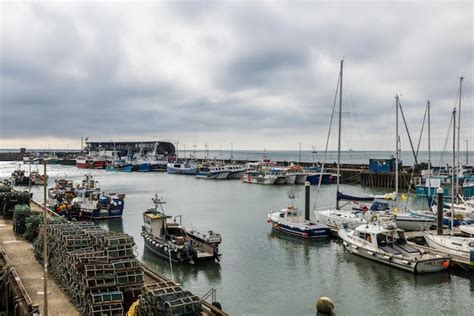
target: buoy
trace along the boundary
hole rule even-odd
[[[317,300],[316,305],[316,309],[318,314],[323,315],[335,315],[335,305],[333,301],[330,298],[326,297],[321,297]]]

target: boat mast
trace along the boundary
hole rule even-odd
[[[452,172],[452,176],[451,183],[452,181],[452,186],[451,191],[452,189],[451,206],[451,234],[453,233],[453,229],[454,211],[454,204],[455,184],[456,174],[455,170],[456,158],[456,108],[454,108],[453,113],[453,151]]]
[[[427,103],[427,107],[428,125],[428,188],[429,192],[428,194],[430,201],[429,199],[430,211],[431,209],[431,203],[432,205],[431,198],[431,138],[430,109],[430,102],[428,99]]]
[[[460,79],[459,96],[458,121],[458,125],[457,129],[458,133],[457,138],[457,166],[456,166],[458,170],[456,178],[456,202],[458,205],[459,201],[459,172],[461,168],[460,159],[460,141],[461,121],[461,114],[462,94],[462,82],[464,78],[461,75]],[[454,199],[453,202],[454,204]]]
[[[396,100],[396,131],[395,135],[396,141],[396,146],[395,167],[395,209],[398,209],[398,203],[399,183],[399,173],[398,169],[399,153],[399,135],[398,122],[399,102],[399,98],[398,93],[395,98]]]
[[[338,146],[337,167],[337,193],[339,193],[340,179],[340,163],[341,141],[341,131],[342,109],[342,92],[343,70],[343,64],[344,60],[342,59],[340,63],[340,78],[339,99],[339,110],[338,139]],[[336,209],[338,210],[340,209],[339,205],[339,201],[336,196]]]

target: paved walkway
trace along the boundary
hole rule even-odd
[[[43,303],[44,299],[43,292],[43,270],[42,266],[36,259],[34,255],[31,243],[15,236],[12,227],[12,221],[8,220],[0,219],[0,244],[4,249],[10,260],[15,268],[33,303],[39,305],[41,314],[43,315]],[[81,315],[73,304],[69,300],[68,296],[59,288],[51,276],[48,279],[48,309],[49,315],[62,315],[66,316]]]

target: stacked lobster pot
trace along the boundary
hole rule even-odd
[[[145,286],[142,289],[137,308],[137,316],[160,315],[201,315],[202,309],[201,299],[195,295],[172,282],[162,282]]]
[[[133,251],[134,242],[132,237],[128,235],[106,231],[95,225],[87,222],[73,223],[48,224],[48,235],[49,269],[63,289],[68,292],[72,300],[85,315],[122,315],[127,311],[132,302],[136,300],[144,283],[144,274],[139,262],[134,256]],[[43,260],[43,244],[41,236],[34,241],[34,252],[39,260]],[[42,227],[40,227],[40,236],[42,235]]]

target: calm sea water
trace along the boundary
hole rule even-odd
[[[245,160],[256,161],[260,160],[265,156],[275,161],[316,162],[321,162],[332,163],[337,161],[337,151],[328,151],[324,158],[324,150],[316,150],[316,153],[306,150],[301,150],[301,156],[299,150],[272,150],[268,151],[258,150],[235,150],[231,152],[230,150],[211,150],[207,152],[203,150],[184,150],[180,147],[177,154],[181,158],[188,158],[191,156],[198,158],[223,159],[230,159],[232,155],[235,160]],[[351,164],[368,164],[370,159],[389,159],[396,151],[365,151],[351,150],[351,151],[341,151],[341,162]],[[452,162],[452,152],[433,151],[431,155],[432,166],[444,166]],[[405,166],[412,166],[415,161],[412,151],[401,151],[400,158]],[[474,161],[474,151],[460,151],[460,160],[462,164],[468,163],[472,165]],[[419,162],[428,162],[428,151],[420,151],[417,158]],[[10,152],[19,150],[0,149],[0,152]]]
[[[155,173],[136,173],[126,174],[92,170],[103,191],[126,192],[126,211],[122,220],[99,222],[102,227],[117,231],[123,231],[133,236],[137,244],[137,255],[157,270],[171,277],[169,263],[155,257],[144,250],[141,234],[142,211],[152,206],[151,198],[156,192],[167,201],[165,210],[171,215],[183,215],[184,225],[205,231],[211,229],[221,233],[223,238],[221,249],[223,256],[220,264],[186,266],[173,264],[174,279],[196,294],[201,296],[211,288],[215,288],[222,307],[232,315],[315,315],[314,302],[320,296],[329,296],[335,301],[338,315],[468,315],[472,313],[474,293],[474,275],[452,274],[444,273],[416,276],[410,273],[370,261],[345,252],[340,242],[335,240],[307,242],[272,234],[270,226],[266,222],[266,214],[270,209],[286,207],[288,190],[295,190],[299,198],[295,203],[303,210],[303,186],[263,186],[241,183],[237,181],[216,181],[197,179],[193,177]],[[79,182],[85,171],[67,166],[50,166],[51,183],[55,178],[66,176]],[[335,186],[323,186],[319,194],[319,208],[335,204]],[[366,189],[358,186],[342,186],[345,193],[380,193],[384,191]],[[0,178],[7,177],[18,164],[5,162],[0,164]],[[42,188],[33,188],[34,198],[42,201]],[[410,201],[418,206],[423,205],[423,201],[415,198]],[[312,188],[312,201],[316,195],[316,188]]]

